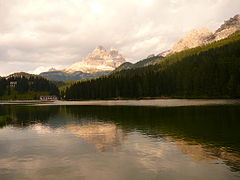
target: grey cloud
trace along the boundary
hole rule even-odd
[[[102,45],[107,48],[112,47],[118,48],[122,54],[130,60],[135,61],[142,59],[153,53],[157,54],[169,48],[181,37],[188,31],[194,28],[207,27],[213,30],[217,28],[223,21],[240,12],[240,0],[136,0],[90,0],[86,1],[82,0],[60,0],[56,1],[40,0],[1,0],[0,5],[0,75],[7,74],[11,72],[20,70],[25,71],[30,71],[42,66],[47,67],[58,66],[65,67],[79,60],[91,51],[98,45]],[[24,66],[18,64],[25,64]]]

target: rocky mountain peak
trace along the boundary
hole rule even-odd
[[[236,28],[240,29],[240,14],[239,14],[237,15],[236,15],[232,18],[231,18],[228,20],[224,22],[225,23],[221,25],[219,29],[216,30],[216,33],[224,30],[227,29],[236,27]]]
[[[113,48],[109,49],[111,50],[107,50],[102,46],[97,46],[96,48],[81,61],[74,64],[69,67],[66,71],[69,72],[81,71],[87,73],[92,73],[104,71],[111,71],[122,64],[122,63],[126,62],[125,58],[120,54],[119,53],[117,49]]]
[[[192,48],[206,44],[208,43],[209,37],[213,35],[213,32],[212,32],[206,28],[204,28],[197,30],[195,29],[191,30],[185,37],[181,39],[173,46],[172,50],[173,54],[174,52],[178,52],[182,51],[186,49]]]
[[[172,54],[176,52],[179,52],[188,49],[193,48],[211,43],[226,38],[237,31],[240,30],[240,15],[238,14],[226,21],[214,32],[212,32],[206,28],[204,28],[197,30],[191,30],[185,37],[181,39],[174,45],[172,49],[159,54],[165,57]]]
[[[239,14],[235,16],[224,22],[225,23],[221,25],[219,29],[217,29],[214,35],[215,35],[215,41],[216,41],[226,38],[230,35],[234,33],[239,30],[240,30],[240,16]]]

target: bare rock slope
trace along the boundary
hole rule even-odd
[[[175,44],[171,50],[164,52],[164,56],[162,53],[161,55],[165,57],[174,53],[182,51],[188,49],[193,48],[211,43],[226,38],[237,31],[240,30],[240,16],[239,14],[235,16],[226,21],[214,32],[212,32],[206,28],[204,28],[197,30],[193,30],[188,33],[185,37],[181,39]]]
[[[104,71],[111,71],[125,62],[126,62],[125,58],[120,54],[119,53],[117,49],[113,49],[107,50],[103,47],[102,46],[98,46],[94,51],[87,55],[88,56],[81,61],[76,63],[75,63],[68,68],[67,68],[66,72],[70,73],[74,72],[79,71],[86,73],[94,73]]]

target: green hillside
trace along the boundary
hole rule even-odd
[[[141,68],[124,70],[113,73],[110,75],[91,80],[76,83],[66,89],[66,99],[102,99],[125,98],[159,97],[201,98],[240,98],[240,32],[238,32],[225,39],[208,45],[195,48],[180,52],[172,55],[162,60],[157,64]]]
[[[130,69],[140,68],[145,67],[151,65],[153,65],[162,60],[165,57],[159,56],[155,56],[141,60],[134,64],[130,63],[131,62],[126,62],[121,65],[112,72],[115,73],[116,71],[120,71]]]
[[[56,85],[46,79],[36,75],[33,75],[21,72],[22,73],[15,73],[10,75],[6,77],[0,77],[0,100],[23,100],[39,99],[39,96],[44,95],[54,95],[58,96],[59,95],[59,91]]]

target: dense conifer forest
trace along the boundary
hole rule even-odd
[[[56,85],[46,79],[39,76],[31,75],[24,73],[23,74],[19,74],[7,77],[0,77],[0,99],[39,99],[40,94],[41,95],[54,95],[58,96],[59,95],[59,91]]]
[[[191,98],[240,98],[240,32],[237,32],[226,39],[207,45],[183,51],[172,55],[162,60],[155,65],[151,65],[146,67],[125,70],[114,72],[112,74],[95,79],[82,81],[76,83],[67,88],[63,93],[64,97],[69,100],[100,99],[131,98],[156,97],[168,97]]]

